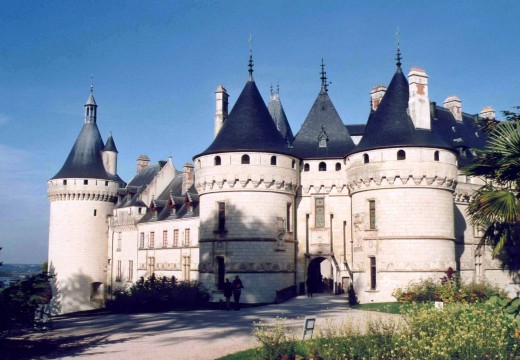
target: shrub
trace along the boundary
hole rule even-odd
[[[258,348],[256,354],[258,359],[276,360],[281,359],[294,359],[297,354],[297,344],[294,331],[286,328],[286,319],[281,318],[277,318],[274,323],[270,324],[260,321],[254,325],[253,332],[255,336],[262,346]]]
[[[107,301],[107,307],[114,312],[147,312],[166,311],[176,309],[198,308],[207,305],[212,298],[209,292],[199,281],[185,281],[177,282],[175,277],[157,279],[154,274],[146,279],[141,278],[128,289],[115,289],[112,300]]]
[[[505,295],[504,292],[497,287],[483,281],[479,282],[472,282],[465,284],[457,277],[455,271],[450,267],[445,273],[446,275],[438,280],[431,279],[431,278],[412,282],[403,289],[399,288],[395,289],[392,295],[400,302],[405,303],[417,302],[440,301],[448,303],[456,302],[471,303],[482,302],[488,300],[492,295],[499,294]]]
[[[407,358],[464,359],[514,359],[519,352],[514,323],[495,308],[482,304],[449,304],[442,309],[433,309],[429,307],[412,306],[406,315],[406,325],[395,339],[395,353],[397,358]]]

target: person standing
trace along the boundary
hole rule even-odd
[[[233,294],[235,305],[235,311],[240,310],[240,300],[241,292],[244,288],[243,284],[238,275],[234,279],[233,284]]]
[[[314,287],[314,283],[311,277],[307,277],[306,283],[307,287],[307,296],[309,297],[313,297]]]
[[[233,293],[233,285],[230,281],[229,278],[226,278],[224,283],[223,288],[224,295],[226,299],[226,308],[229,312],[230,308],[230,300]]]

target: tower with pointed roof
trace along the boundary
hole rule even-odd
[[[347,154],[354,148],[354,144],[329,95],[327,76],[324,63],[322,58],[320,78],[321,86],[319,93],[293,143],[293,150],[303,161],[303,170],[300,174],[301,182],[301,188],[297,216],[298,235],[300,233],[298,265],[301,270],[297,280],[311,284],[321,283],[319,268],[323,262],[328,265],[327,277],[338,279],[350,277],[343,265],[343,244],[345,239],[347,226],[350,222],[350,200],[348,192],[344,159]]]
[[[406,286],[413,279],[433,277],[438,278],[450,267],[455,268],[455,240],[453,195],[457,178],[457,159],[453,149],[441,139],[423,122],[420,127],[416,127],[409,115],[409,84],[401,69],[401,56],[398,50],[396,71],[377,109],[372,113],[366,126],[364,135],[357,146],[347,158],[347,175],[351,197],[352,227],[352,249],[351,258],[347,260],[354,275],[354,287],[360,302],[393,301],[392,292],[394,288]]]
[[[50,202],[49,247],[49,271],[54,274],[54,313],[67,313],[101,307],[104,301],[106,278],[107,248],[107,217],[111,215],[116,201],[118,188],[125,184],[117,174],[117,150],[111,134],[105,145],[97,128],[97,107],[91,86],[89,97],[85,105],[85,113],[83,127],[62,168],[48,182],[48,198]]]
[[[291,287],[295,282],[295,248],[294,229],[295,197],[299,184],[298,176],[299,162],[276,126],[259,92],[253,77],[253,62],[251,54],[249,62],[249,78],[226,120],[211,145],[203,152],[195,156],[195,185],[199,195],[200,221],[200,254],[199,275],[201,280],[214,291],[222,288],[225,276],[232,280],[236,275],[241,278],[246,288],[241,301],[252,303],[263,303],[276,301],[276,291]]]

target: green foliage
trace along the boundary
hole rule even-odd
[[[46,302],[49,300],[42,300],[42,294],[47,291],[49,284],[50,276],[45,273],[41,273],[26,278],[4,289],[0,293],[0,329],[4,330],[14,327],[24,327],[33,324],[35,310],[40,303]]]
[[[352,283],[350,283],[348,290],[348,299],[349,305],[353,306],[359,304],[356,293],[355,292],[354,287]]]
[[[353,308],[357,310],[370,311],[387,313],[394,314],[401,314],[402,310],[406,305],[398,302],[386,302],[384,303],[371,303],[359,304],[353,307]]]
[[[497,307],[499,309],[503,312],[505,316],[513,320],[517,327],[520,329],[520,297],[515,297],[514,299],[510,299],[496,295],[490,298],[486,303],[486,304]]]
[[[118,289],[114,291],[112,300],[107,301],[107,308],[115,312],[150,312],[165,311],[177,309],[199,308],[208,304],[211,298],[209,291],[199,281],[183,281],[177,282],[175,277],[157,279],[154,274],[146,279],[142,278],[128,289]]]
[[[520,118],[520,114],[509,111],[502,112],[507,121],[499,122],[493,119],[485,119],[480,121],[481,130],[489,134],[487,145],[485,149],[477,151],[477,155],[472,163],[464,169],[466,174],[483,178],[486,182],[476,193],[471,200],[467,211],[470,216],[472,225],[479,228],[483,229],[484,233],[481,239],[481,245],[492,245],[494,256],[498,255],[503,249],[509,246],[516,246],[519,238],[520,230],[517,220],[520,216]],[[515,107],[518,111],[520,107]]]
[[[395,289],[392,295],[396,298],[398,302],[404,303],[421,302],[442,301],[448,303],[458,302],[467,303],[473,303],[486,301],[492,296],[498,294],[503,294],[502,290],[483,281],[464,283],[457,277],[453,269],[449,268],[445,273],[446,275],[438,280],[435,280],[430,278],[412,282],[404,288],[399,288]]]
[[[255,324],[253,331],[254,334],[257,339],[262,345],[256,352],[256,358],[261,359],[273,360],[284,359],[294,359],[298,354],[297,342],[294,331],[286,328],[286,319],[278,318],[273,324],[267,324],[261,321]]]
[[[366,331],[362,333],[358,324],[347,322],[337,325],[331,322],[317,328],[313,340],[295,343],[293,338],[286,335],[285,320],[281,319],[274,326],[263,326],[260,331],[256,330],[255,334],[263,346],[256,350],[257,359],[443,359],[517,359],[520,354],[519,344],[520,332],[514,322],[497,307],[484,304],[459,304],[448,304],[442,309],[435,309],[430,306],[416,305],[410,306],[402,318],[376,319],[368,319]],[[249,359],[254,357],[250,353],[241,353],[241,357],[225,357],[222,359]]]

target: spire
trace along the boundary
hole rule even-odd
[[[96,119],[97,105],[94,98],[93,93],[93,85],[91,81],[89,96],[85,105],[85,123],[96,123]]]
[[[253,39],[251,33],[249,37],[250,52],[249,65],[248,63],[249,71],[248,69],[249,74],[249,78],[248,80],[249,82],[253,82],[254,81],[253,76],[253,65],[252,49],[252,45]]]
[[[321,90],[320,94],[326,94],[328,93],[328,89],[327,86],[328,86],[325,68],[324,62],[322,57],[321,69],[322,67],[321,74],[321,78],[320,78],[322,83],[321,86]]]
[[[396,63],[397,67],[401,68],[401,61],[402,59],[400,49],[400,32],[398,27],[397,29],[396,35],[397,39],[397,50]]]

